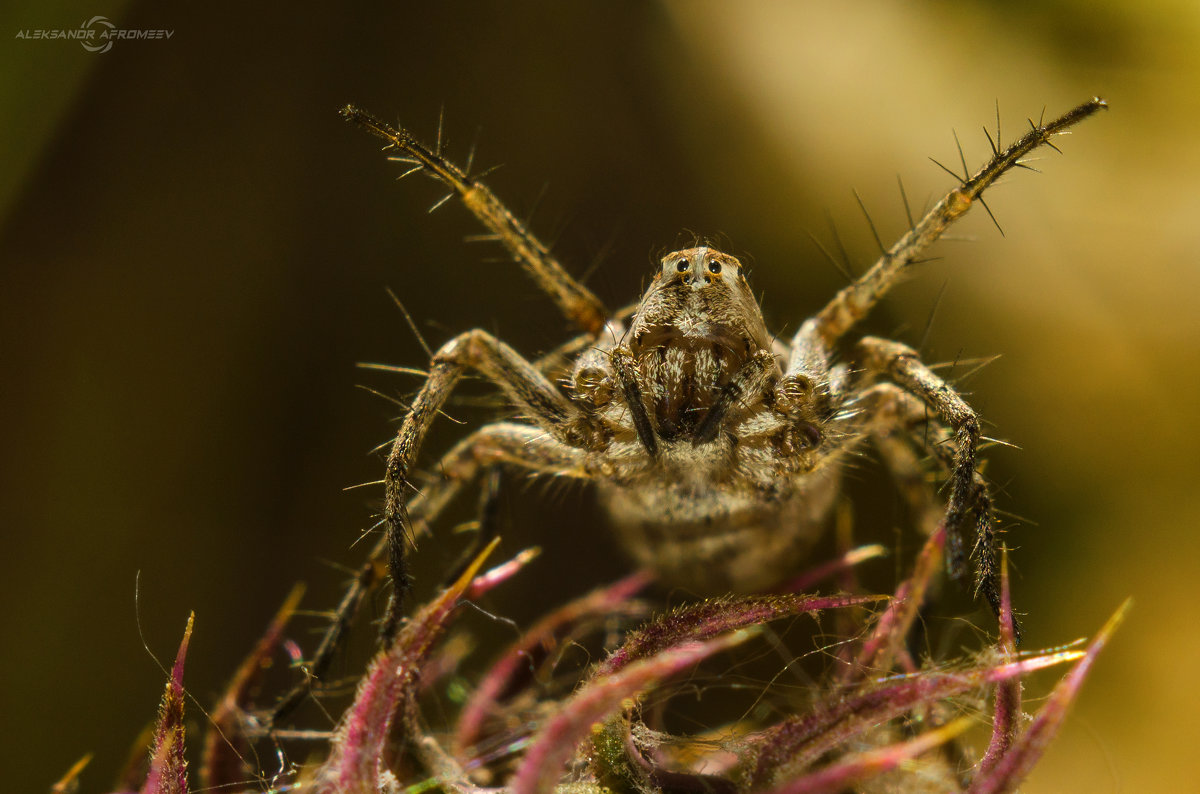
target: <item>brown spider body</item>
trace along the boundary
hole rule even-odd
[[[780,392],[785,360],[774,352],[774,344],[737,259],[706,246],[667,254],[626,330],[616,325],[608,330],[617,343],[607,356],[584,358],[576,370],[574,396],[584,404],[605,442],[587,456],[584,466],[599,485],[601,497],[624,547],[639,564],[655,571],[662,582],[703,594],[759,591],[794,573],[822,529],[837,490],[835,452],[819,450],[822,438],[811,400]]]
[[[785,344],[770,335],[736,258],[703,246],[667,255],[627,326],[571,275],[485,185],[412,137],[351,106],[342,114],[384,140],[397,159],[447,185],[583,334],[543,361],[531,362],[480,328],[465,332],[438,349],[390,448],[385,479],[384,537],[339,607],[337,619],[314,656],[309,682],[327,670],[340,636],[377,578],[377,565],[385,556],[395,589],[382,634],[391,636],[401,621],[400,601],[408,587],[406,538],[427,530],[444,506],[468,484],[499,467],[594,482],[626,549],[665,583],[705,594],[766,589],[796,572],[825,526],[838,492],[839,465],[848,453],[869,442],[891,473],[923,533],[945,526],[947,568],[956,579],[973,566],[976,591],[1000,614],[996,535],[987,483],[976,470],[980,420],[955,390],[901,343],[868,337],[857,340],[854,370],[828,363],[839,343],[954,221],[976,203],[1000,175],[1021,164],[1022,157],[1106,105],[1096,98],[1044,125],[1040,123],[1002,150],[998,127],[991,160],[948,192],[861,276],[840,291]],[[417,490],[409,481],[428,429],[463,374],[479,373],[503,391],[523,419],[480,426],[440,458],[434,481]],[[927,478],[929,466],[928,460],[947,481],[944,507]],[[300,701],[309,684],[301,684],[275,711],[276,718]],[[560,385],[551,379],[570,350],[577,356]]]
[[[836,467],[828,466],[818,473],[784,476],[773,491],[761,490],[760,483],[737,473],[727,443],[713,444],[716,454],[680,455],[682,465],[667,464],[626,486],[600,485],[600,492],[621,543],[638,564],[654,571],[664,585],[682,587],[697,595],[717,595],[730,592],[750,593],[765,590],[796,574],[827,523],[825,519],[837,493]],[[707,478],[706,472],[735,470],[727,484]]]

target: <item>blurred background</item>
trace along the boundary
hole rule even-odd
[[[1007,142],[1044,110],[1052,116],[1098,93],[1113,108],[1039,156],[1041,173],[1018,172],[986,196],[1007,236],[973,212],[927,264],[874,315],[865,330],[920,344],[929,362],[1001,357],[960,384],[996,434],[1021,448],[992,450],[988,466],[1011,524],[1018,606],[1028,614],[1026,648],[1052,647],[1092,633],[1130,595],[1135,609],[1099,662],[1068,724],[1024,790],[1032,792],[1184,791],[1196,785],[1195,602],[1200,571],[1196,388],[1200,380],[1200,191],[1196,191],[1200,6],[1180,0],[1008,2],[404,2],[348,13],[297,3],[277,13],[249,12],[237,3],[15,2],[0,8],[0,414],[3,418],[0,575],[0,759],[10,791],[42,791],[86,751],[96,753],[83,790],[104,791],[157,704],[164,678],[139,639],[161,657],[172,657],[190,609],[197,615],[186,680],[199,700],[210,703],[296,579],[309,582],[308,608],[332,606],[377,504],[378,489],[342,490],[383,475],[378,453],[399,409],[356,384],[397,396],[415,387],[413,380],[354,369],[357,361],[423,366],[426,358],[385,291],[395,289],[433,345],[479,324],[531,356],[567,337],[551,303],[489,246],[462,242],[477,227],[455,204],[426,215],[443,191],[420,177],[397,184],[375,141],[336,117],[349,100],[434,140],[442,111],[448,153],[462,161],[477,138],[476,165],[505,165],[487,180],[614,307],[636,298],[656,253],[700,233],[748,260],[771,327],[790,331],[844,283],[808,236],[836,251],[830,217],[856,269],[872,262],[876,249],[851,192],[857,188],[887,242],[906,226],[896,175],[918,208],[952,186],[928,156],[956,165],[955,129],[973,169],[989,153],[981,125],[994,130],[997,104]],[[572,594],[625,568],[582,494],[532,487],[509,498],[509,549],[537,542],[566,562],[539,567],[535,584]],[[174,30],[170,40],[116,42],[109,53],[88,53],[78,42],[16,39],[18,30],[75,27],[100,14],[121,28]],[[860,536],[894,545],[895,496],[870,468],[855,481]],[[462,429],[445,422],[429,443],[443,449]],[[453,555],[426,540],[421,555],[438,566]],[[322,622],[311,618],[296,629],[303,643]],[[879,571],[906,564],[912,541]],[[595,561],[583,584],[577,560]]]

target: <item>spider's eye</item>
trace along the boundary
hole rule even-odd
[[[688,269],[689,265],[687,259],[679,259],[676,265],[677,272],[684,272]]]
[[[714,260],[709,262],[708,269],[710,273],[715,274],[721,274],[722,267],[720,263]]]

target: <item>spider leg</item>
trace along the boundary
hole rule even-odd
[[[842,397],[842,373],[830,368],[830,346],[821,335],[821,327],[816,317],[803,322],[790,343],[788,361],[784,376],[777,386],[777,393],[793,405],[814,402],[819,416],[830,416],[834,413],[833,407]]]
[[[980,432],[978,416],[953,388],[921,362],[915,350],[893,341],[868,336],[859,342],[868,370],[887,375],[893,382],[877,384],[867,392],[876,424],[875,433],[877,439],[887,423],[906,428],[913,441],[930,451],[950,478],[950,494],[944,518],[947,536],[947,567],[952,577],[961,578],[967,567],[964,539],[969,521],[974,518],[974,544],[970,555],[975,561],[975,596],[982,594],[998,616],[1000,607],[999,576],[991,499],[985,482],[975,469]],[[919,472],[885,437],[881,451],[896,467],[893,471],[905,493],[920,512],[930,497],[919,495]],[[940,422],[926,415],[931,409]]]
[[[499,386],[526,415],[554,442],[555,455],[548,455],[548,465],[578,464],[576,450],[586,445],[592,425],[584,413],[532,365],[510,347],[484,331],[475,328],[453,339],[434,354],[427,380],[414,400],[398,432],[388,457],[385,478],[385,514],[389,567],[395,590],[381,632],[385,639],[392,635],[400,619],[400,602],[408,587],[405,536],[411,534],[408,510],[409,475],[427,431],[459,379],[468,368],[475,370]],[[530,428],[519,425],[493,425],[518,438],[521,446],[515,450],[503,433],[492,433],[485,445],[473,448],[474,457],[490,455],[499,459],[510,454],[518,464],[529,461],[528,445]],[[451,477],[455,461],[450,460],[446,470]],[[453,457],[461,444],[447,457]],[[524,428],[519,434],[513,428]]]
[[[917,442],[918,428],[912,425],[896,409],[907,395],[892,384],[878,384],[890,387],[886,393],[873,390],[865,397],[865,401],[877,403],[871,419],[869,433],[872,444],[878,452],[908,508],[918,529],[926,538],[933,533],[944,516],[944,508],[939,504],[929,479],[928,465],[922,462],[914,447]]]
[[[363,565],[347,590],[334,613],[329,629],[325,633],[309,661],[301,667],[305,677],[279,699],[264,722],[269,729],[276,726],[303,702],[319,681],[323,680],[365,596],[379,580],[381,572],[373,559]]]
[[[812,318],[803,323],[793,338],[789,347],[789,357],[785,377],[806,379],[812,384],[817,384],[827,379],[829,372],[829,354],[830,346],[823,337],[820,324],[817,318]]]
[[[625,327],[620,314],[607,323],[600,335],[582,334],[547,352],[533,362],[535,368],[549,379],[557,381],[570,396],[572,400],[585,414],[594,415],[599,395],[597,389],[608,389],[617,375],[612,360],[613,351],[625,334]]]
[[[493,464],[487,467],[480,477],[482,481],[476,514],[478,527],[470,543],[458,560],[444,577],[442,587],[447,587],[459,579],[472,564],[479,554],[499,533],[500,496],[503,490],[504,470],[503,465]]]
[[[927,467],[914,453],[914,447],[922,450],[935,461],[943,475],[952,475],[956,463],[957,449],[953,432],[931,412],[929,407],[915,395],[890,382],[880,382],[863,392],[862,402],[870,407],[869,430],[873,443],[881,454],[898,487],[916,516],[920,529],[927,535],[933,532],[944,517],[944,510],[937,502],[929,481]],[[991,503],[987,483],[977,470],[973,477],[973,495],[971,501],[975,514],[990,513]],[[959,539],[951,539],[949,543],[956,544],[955,559],[966,561]],[[984,541],[977,540],[975,549],[986,544],[991,531],[977,528]]]
[[[1075,108],[1045,125],[1031,125],[1031,130],[1004,150],[996,152],[982,168],[969,178],[959,177],[961,184],[947,194],[899,240],[879,258],[869,270],[851,284],[841,290],[815,317],[814,333],[828,349],[876,305],[910,265],[915,264],[926,249],[941,236],[951,223],[966,212],[999,177],[1011,169],[1021,165],[1020,161],[1026,154],[1043,145],[1052,145],[1051,138],[1108,105],[1103,100],[1096,98]]]
[[[409,508],[414,520],[413,532],[419,534],[465,488],[486,470],[495,471],[506,465],[534,472],[583,477],[581,452],[556,441],[535,427],[513,423],[496,423],[481,428],[460,442],[438,462],[435,469],[443,475],[426,487],[412,499]],[[268,719],[275,726],[300,704],[318,682],[322,681],[365,597],[384,578],[383,562],[391,548],[389,531],[373,548],[369,558],[350,585],[335,611],[331,624],[305,668],[305,677],[278,702]],[[482,520],[487,521],[487,499],[494,494],[487,488]]]
[[[425,147],[405,128],[396,129],[355,106],[349,105],[342,109],[341,115],[389,143],[387,148],[402,152],[428,174],[448,186],[470,212],[498,238],[513,258],[554,301],[566,318],[588,334],[596,335],[603,329],[608,319],[608,311],[594,294],[569,274],[561,264],[524,224],[513,215],[486,185],[443,157],[440,152]]]

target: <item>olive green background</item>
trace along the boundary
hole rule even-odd
[[[42,791],[86,751],[96,753],[83,790],[103,792],[157,703],[163,678],[138,637],[161,657],[171,657],[190,609],[197,614],[186,682],[208,704],[295,580],[308,580],[310,609],[334,604],[344,574],[363,554],[349,545],[371,523],[378,489],[341,490],[382,475],[378,454],[398,408],[354,385],[402,395],[414,381],[354,369],[359,360],[423,366],[424,355],[385,292],[396,290],[433,344],[479,324],[533,356],[567,335],[551,304],[491,248],[461,241],[477,229],[458,206],[424,214],[442,193],[421,177],[396,184],[374,141],[338,120],[336,108],[351,100],[433,139],[442,108],[449,153],[461,159],[478,135],[477,164],[505,166],[487,181],[534,225],[613,307],[635,298],[657,251],[707,234],[749,260],[772,328],[792,330],[842,283],[806,232],[832,246],[827,210],[860,270],[875,249],[850,191],[857,187],[887,241],[905,226],[895,175],[918,206],[951,185],[927,155],[955,164],[954,128],[973,167],[982,160],[998,102],[1007,141],[1045,107],[1051,115],[1099,93],[1113,106],[1036,163],[1045,173],[1018,172],[987,197],[1007,236],[975,212],[954,232],[977,242],[950,242],[871,319],[868,329],[920,345],[931,362],[1002,356],[961,384],[996,434],[1019,446],[989,455],[1001,507],[1026,520],[1011,527],[1018,604],[1028,615],[1027,648],[1054,646],[1093,632],[1128,595],[1135,609],[1094,672],[1066,728],[1025,789],[1030,792],[1183,790],[1194,784],[1197,555],[1200,191],[1196,191],[1200,9],[1193,2],[535,3],[401,3],[341,13],[308,3],[252,13],[231,2],[168,6],[110,0],[100,4],[15,2],[0,10],[0,450],[0,762],[7,791]],[[577,592],[624,569],[583,493],[537,485],[510,489],[506,549],[539,542],[552,560],[532,574],[536,600]],[[15,40],[17,29],[72,27],[100,13],[125,28],[172,28],[170,41],[117,42],[110,53],[88,54],[77,42]],[[863,538],[893,544],[897,498],[866,463],[854,484]],[[422,565],[442,566],[454,554],[425,540]],[[886,581],[911,551],[911,538],[881,570]],[[462,430],[446,422],[429,443],[442,448]],[[294,634],[311,647],[311,617]]]

